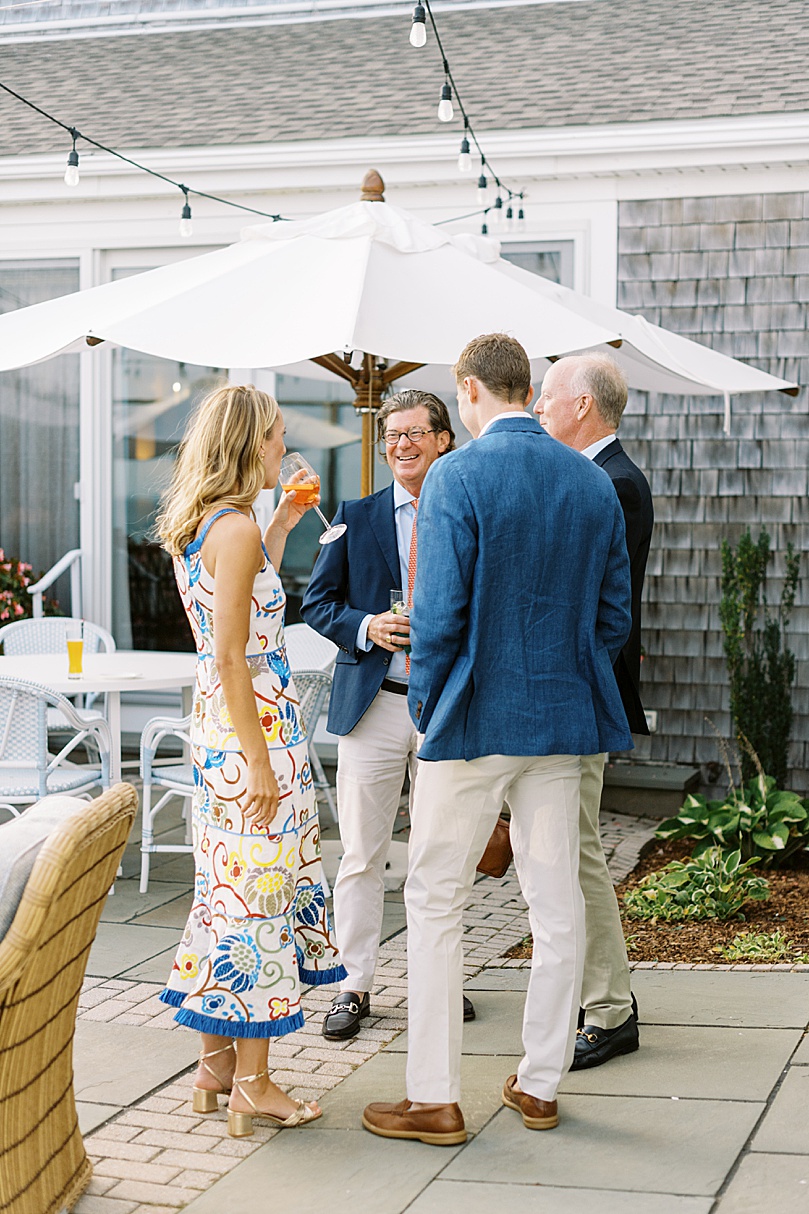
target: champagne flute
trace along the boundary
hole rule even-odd
[[[320,493],[320,477],[300,453],[293,452],[287,454],[281,461],[279,476],[280,485],[284,492],[294,492],[297,504],[310,504]],[[319,538],[319,544],[324,545],[337,540],[347,529],[345,523],[331,526],[317,505],[313,507],[326,529]]]

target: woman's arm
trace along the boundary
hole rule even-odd
[[[203,561],[215,578],[213,617],[215,659],[227,708],[248,767],[246,793],[241,808],[245,816],[263,827],[269,825],[276,815],[279,801],[278,783],[270,765],[267,744],[259,721],[252,681],[245,657],[250,631],[253,585],[256,574],[263,564],[259,529],[243,515],[226,515],[211,532],[203,546]]]

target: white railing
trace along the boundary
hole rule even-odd
[[[43,615],[43,595],[66,570],[70,569],[70,589],[71,597],[70,614],[74,617],[82,617],[81,576],[81,567],[82,549],[74,549],[65,554],[52,568],[45,573],[39,581],[27,588],[33,602],[33,616],[40,619]]]

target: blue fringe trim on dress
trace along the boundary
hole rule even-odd
[[[299,965],[299,974],[300,982],[308,986],[317,986],[337,983],[347,978],[349,972],[341,965],[322,971],[307,970]]]
[[[174,1007],[181,1007],[186,997],[182,992],[169,988],[165,988],[160,992],[158,997],[161,1001]]]
[[[302,1010],[293,1015],[271,1022],[247,1022],[224,1020],[190,1011],[181,1007],[175,1017],[177,1023],[195,1030],[213,1035],[243,1038],[265,1038],[283,1036],[304,1027],[305,1020]]]

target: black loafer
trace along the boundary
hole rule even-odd
[[[327,1040],[343,1040],[356,1036],[360,1030],[360,1021],[370,1015],[370,998],[368,993],[361,994],[347,991],[334,996],[331,1008],[324,1018],[322,1034]]]
[[[592,1025],[584,1025],[577,1033],[574,1056],[570,1071],[586,1069],[601,1065],[614,1057],[636,1051],[639,1047],[639,1037],[637,1021],[634,1015],[630,1015],[623,1024],[609,1031]]]
[[[476,1018],[476,1012],[471,1000],[464,995],[463,998],[463,1019],[464,1023],[474,1021]]]

